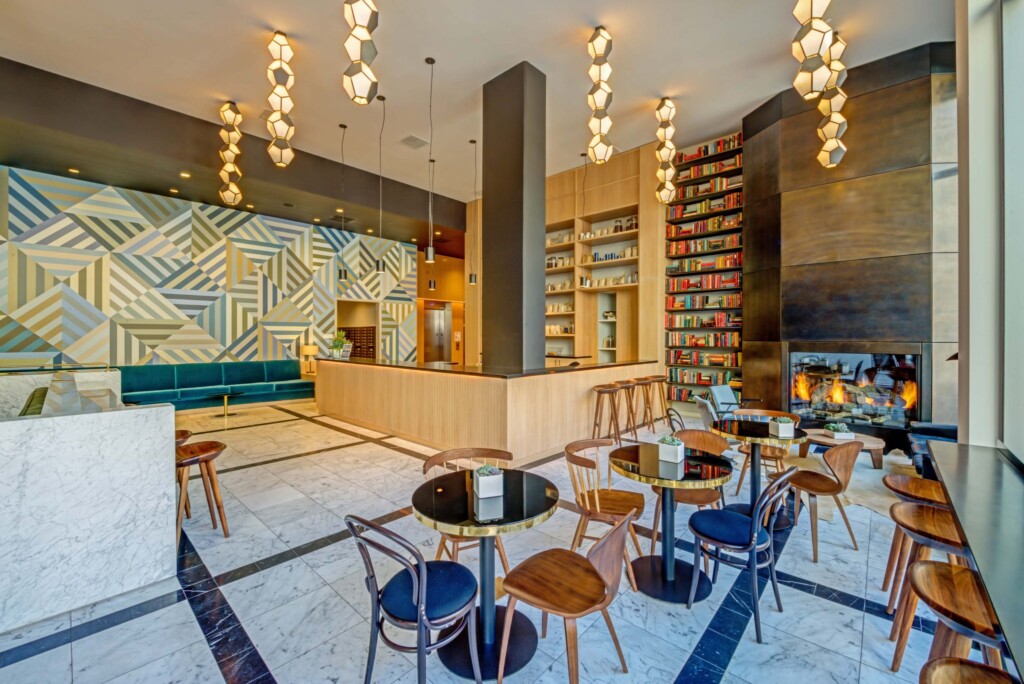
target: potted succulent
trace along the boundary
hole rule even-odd
[[[793,438],[795,426],[793,419],[785,416],[781,416],[772,418],[769,423],[769,431],[774,436],[782,438]]]
[[[330,349],[332,358],[345,360],[349,359],[353,345],[348,339],[346,333],[342,330],[338,330],[331,343]]]
[[[677,438],[671,435],[667,435],[658,440],[659,460],[674,463],[679,463],[685,460],[685,446],[683,442]]]
[[[831,422],[824,425],[825,434],[830,438],[838,440],[851,440],[855,437],[855,433],[850,430],[846,424],[839,422]]]

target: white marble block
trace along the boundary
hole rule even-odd
[[[0,633],[176,575],[174,456],[174,408],[169,404],[0,421],[0,577]]]

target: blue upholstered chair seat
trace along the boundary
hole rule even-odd
[[[749,545],[751,520],[749,516],[726,510],[701,510],[692,514],[689,521],[690,526],[694,532],[705,538],[720,542],[725,546],[743,547]],[[762,526],[757,533],[757,545],[767,544],[769,540],[767,531]]]
[[[427,586],[426,609],[427,619],[435,620],[454,614],[474,599],[477,588],[476,578],[469,569],[457,563],[446,561],[427,561],[426,565],[427,569]],[[416,602],[413,596],[413,578],[408,570],[403,569],[390,579],[384,587],[381,596],[381,608],[395,619],[411,622],[416,622]]]

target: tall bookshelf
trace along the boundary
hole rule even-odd
[[[666,207],[666,257],[670,264],[666,271],[665,304],[665,346],[669,401],[690,403],[713,385],[728,384],[739,394],[742,388],[742,356],[743,180],[742,133],[736,133],[679,151],[675,159],[677,199]]]

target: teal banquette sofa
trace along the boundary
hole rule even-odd
[[[121,367],[122,401],[127,404],[171,403],[179,410],[223,405],[222,396],[227,393],[238,394],[230,397],[231,404],[279,401],[292,399],[313,398],[315,382],[302,379],[299,360],[266,361],[126,366]]]

